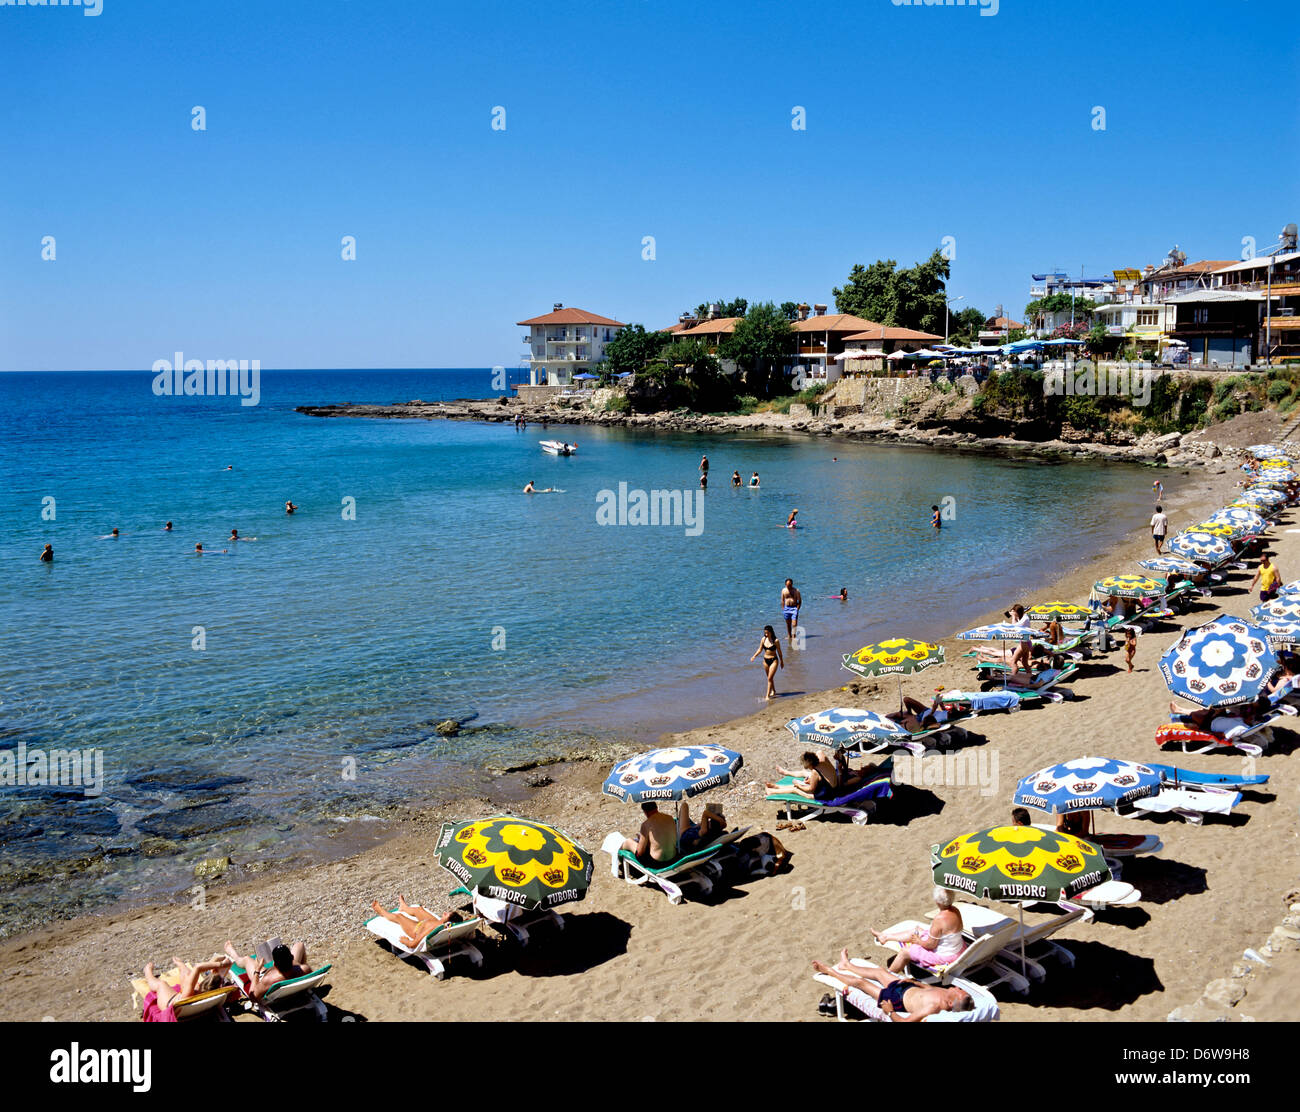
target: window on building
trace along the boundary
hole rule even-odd
[[[1199,308],[1193,310],[1193,323],[1200,324],[1204,324],[1208,323],[1209,317],[1209,312],[1208,308]]]

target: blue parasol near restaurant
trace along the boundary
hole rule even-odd
[[[629,758],[615,765],[602,786],[602,792],[626,801],[637,802],[669,800],[674,801],[692,797],[729,782],[743,764],[743,757],[737,752],[718,746],[685,746],[658,749]]]

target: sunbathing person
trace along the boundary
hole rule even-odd
[[[697,823],[693,823],[690,816],[689,805],[684,799],[679,805],[677,824],[679,853],[684,856],[703,848],[726,832],[726,821],[722,813],[711,804],[706,804]]]
[[[235,949],[231,940],[225,943],[225,951],[233,963],[241,966],[248,980],[247,987],[248,995],[257,1002],[275,985],[311,973],[312,969],[308,963],[304,943],[298,942],[291,947],[280,945],[272,949],[270,966],[265,968],[255,953],[242,958]]]
[[[221,977],[216,978],[214,984],[208,975],[215,972],[224,974],[231,964],[227,959],[190,965],[173,956],[173,962],[181,977],[178,987],[173,987],[157,976],[152,961],[144,966],[144,978],[150,990],[143,1000],[142,1020],[148,1022],[177,1022],[173,1004],[195,995],[201,983],[206,983],[208,987],[214,987],[222,981]]]
[[[818,972],[835,977],[851,989],[862,991],[878,1004],[879,1008],[893,1022],[916,1022],[943,1011],[971,1011],[974,1003],[969,994],[960,988],[928,986],[897,976],[886,969],[874,966],[857,966],[850,963],[846,950],[842,950],[839,962],[833,968],[815,960],[812,967]]]
[[[885,716],[912,733],[922,732],[946,721],[949,715],[942,705],[942,688],[936,688],[932,703],[928,706],[918,700],[905,696],[903,700],[905,709]]]
[[[779,786],[771,781],[765,784],[768,791],[802,795],[814,800],[823,801],[834,797],[839,783],[834,766],[824,757],[820,757],[809,750],[800,757],[804,772],[791,771],[778,766],[777,771],[782,776],[791,776],[796,778],[794,784],[787,786]]]
[[[1255,704],[1248,704],[1235,708],[1239,713],[1221,713],[1221,708],[1209,707],[1186,708],[1172,701],[1169,704],[1171,720],[1178,720],[1196,730],[1216,734],[1225,734],[1232,730],[1255,723],[1259,719]]]
[[[370,905],[377,915],[394,923],[402,928],[404,933],[400,941],[407,949],[414,949],[431,933],[450,922],[460,921],[463,917],[459,911],[451,910],[443,916],[437,916],[421,905],[408,905],[399,893],[397,913],[392,913],[381,907],[377,900]]]
[[[835,751],[834,762],[838,784],[844,792],[852,791],[864,786],[869,783],[879,775],[879,767],[874,763],[868,762],[855,771],[849,765],[846,752],[842,749]]]
[[[888,966],[892,973],[903,973],[909,960],[927,969],[948,965],[967,948],[968,943],[963,935],[963,923],[960,912],[954,907],[954,897],[951,891],[935,886],[933,896],[937,911],[928,931],[923,928],[909,929],[888,932],[870,931],[878,943],[895,942],[900,944],[900,951]]]
[[[642,864],[649,866],[662,866],[675,861],[679,855],[678,839],[679,835],[678,824],[667,814],[660,812],[654,802],[643,802],[641,806],[645,818],[636,839],[624,839],[621,848],[632,852]]]
[[[1090,811],[1068,811],[1058,815],[1056,825],[1056,831],[1080,838],[1089,838],[1092,833],[1092,815]]]

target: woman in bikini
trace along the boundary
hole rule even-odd
[[[770,791],[780,791],[806,796],[813,800],[822,801],[834,798],[838,785],[838,775],[834,766],[824,757],[820,757],[812,751],[807,751],[801,756],[802,772],[784,769],[778,765],[777,771],[782,776],[796,777],[794,784],[784,787],[768,781],[764,786]]]
[[[777,696],[774,685],[774,680],[777,668],[784,666],[780,643],[772,626],[766,625],[763,631],[763,635],[759,647],[751,657],[751,662],[755,660],[761,652],[767,680],[767,689],[765,698],[769,700]]]
[[[402,928],[404,933],[400,941],[409,949],[414,949],[431,933],[450,922],[460,921],[460,912],[453,910],[448,912],[443,916],[437,916],[421,905],[408,905],[399,893],[397,913],[390,912],[381,907],[378,901],[374,901],[371,906],[377,915],[394,923]]]

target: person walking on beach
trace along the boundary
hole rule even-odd
[[[1253,590],[1257,580],[1260,585],[1259,599],[1262,604],[1273,600],[1277,595],[1281,576],[1279,570],[1271,561],[1269,556],[1266,554],[1262,556],[1260,564],[1247,590]]]
[[[787,629],[787,639],[792,642],[793,632],[798,624],[798,616],[802,603],[801,594],[793,584],[792,579],[787,578],[781,593],[781,606]]]
[[[765,698],[769,700],[776,697],[774,678],[778,667],[783,667],[783,658],[780,643],[772,626],[766,625],[758,648],[751,657],[751,663],[762,653],[763,657],[763,664],[767,681],[767,687]]]
[[[1131,674],[1134,670],[1133,665],[1133,661],[1137,645],[1137,633],[1133,626],[1127,626],[1125,629],[1125,659],[1127,667],[1127,671]]]
[[[52,544],[46,544],[39,558],[40,562],[52,562],[54,555]]]
[[[1168,524],[1167,516],[1163,512],[1161,504],[1157,504],[1153,515],[1150,521],[1150,527],[1155,546],[1155,551],[1158,556],[1162,554],[1162,547],[1167,534]]]

